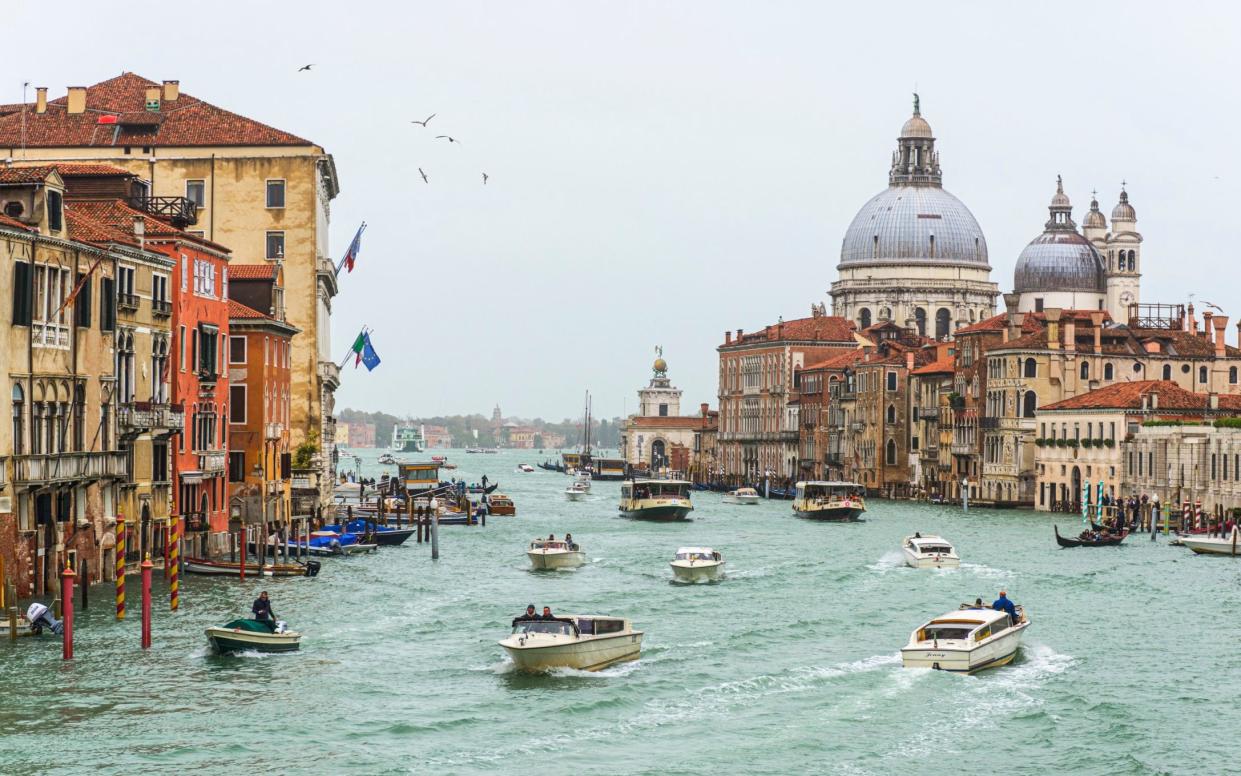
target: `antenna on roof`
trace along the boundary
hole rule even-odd
[[[21,123],[21,142],[22,158],[25,158],[26,138],[26,118],[27,92],[30,82],[24,81],[22,87],[22,109],[21,114],[22,118]]]

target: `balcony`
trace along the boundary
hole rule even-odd
[[[221,450],[217,451],[201,451],[197,453],[199,461],[199,469],[204,476],[211,476],[223,474],[225,472],[227,463],[227,455],[226,451]]]
[[[133,311],[137,311],[139,307],[140,301],[139,297],[135,294],[127,293],[118,293],[116,302],[118,310]]]
[[[168,220],[175,226],[182,229],[197,223],[197,205],[187,198],[174,196],[139,196],[130,197],[129,202],[130,206],[154,216]]]
[[[268,423],[264,425],[264,435],[266,440],[271,441],[277,441],[281,439],[284,429],[283,424],[277,423]]]
[[[330,385],[331,391],[340,386],[340,379],[339,375],[340,371],[339,367],[336,363],[328,361],[321,361],[319,364],[319,375],[322,381]]]
[[[171,432],[184,430],[184,414],[183,405],[151,402],[133,402],[120,405],[117,412],[117,422],[123,433],[137,434],[150,430],[159,430]]]
[[[126,452],[115,451],[111,452],[87,452],[14,456],[14,465],[15,482],[25,484],[59,483],[108,478],[125,478],[129,476]]]
[[[952,443],[951,450],[953,455],[971,455],[975,453],[973,445],[964,443]]]
[[[152,313],[157,316],[164,317],[170,317],[172,312],[172,306],[170,300],[160,299],[152,299]]]
[[[315,261],[315,273],[327,288],[328,298],[335,296],[339,290],[336,281],[336,264],[330,259],[319,256]]]
[[[1000,426],[1000,418],[984,416],[979,419],[979,426],[984,429],[998,429]]]

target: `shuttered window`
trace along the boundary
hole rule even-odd
[[[113,331],[115,327],[115,287],[113,278],[105,277],[101,279],[100,298],[100,331]]]
[[[82,273],[77,273],[77,282],[80,286],[80,291],[74,300],[75,310],[75,326],[89,328],[91,320],[91,303],[92,281],[91,277]]]
[[[13,324],[29,326],[31,323],[32,303],[31,299],[30,266],[29,262],[14,262],[12,320]]]

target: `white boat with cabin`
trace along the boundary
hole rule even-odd
[[[1178,537],[1180,545],[1188,547],[1196,554],[1216,554],[1236,557],[1241,549],[1241,531],[1235,526],[1228,537],[1214,537],[1203,535],[1186,534]]]
[[[591,491],[593,476],[590,471],[582,470],[578,470],[574,475],[574,485],[579,485],[587,491]]]
[[[708,582],[718,580],[722,573],[725,562],[721,554],[708,547],[682,547],[677,550],[674,560],[670,563],[675,579],[684,582]]]
[[[951,543],[937,535],[925,535],[917,534],[905,537],[902,543],[902,551],[906,565],[912,568],[957,568],[960,564],[960,559]]]
[[[757,491],[753,488],[746,487],[737,489],[729,492],[722,498],[722,503],[726,504],[745,505],[754,505],[759,503],[760,497]]]
[[[854,482],[832,481],[805,481],[796,483],[796,492],[792,507],[794,513],[799,517],[824,521],[841,522],[859,522],[865,510],[865,503],[862,495],[865,491],[864,486]]]
[[[691,483],[683,480],[635,479],[622,483],[619,510],[622,516],[630,518],[663,521],[685,520],[693,509],[690,497]]]
[[[575,482],[563,491],[567,500],[574,501],[580,501],[585,499],[589,494],[589,487],[584,487],[581,483]]]
[[[963,604],[958,610],[946,613],[927,622],[912,633],[908,643],[901,651],[903,665],[907,668],[927,668],[967,674],[1004,665],[1012,661],[1018,651],[1023,633],[1031,621],[1021,605],[1015,607],[1017,619],[1014,624],[1006,612]]]
[[[639,658],[643,631],[634,630],[628,619],[596,615],[569,615],[550,620],[514,620],[512,635],[498,642],[503,647],[518,670],[536,672],[563,667],[591,671],[599,670],[618,663]]]
[[[569,568],[575,568],[581,566],[585,563],[585,553],[576,542],[571,544],[564,541],[537,539],[530,543],[527,554],[534,568],[538,570]]]

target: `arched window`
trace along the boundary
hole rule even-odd
[[[867,308],[863,308],[859,311],[858,320],[860,329],[865,329],[871,327],[871,311]]]
[[[951,311],[947,308],[939,308],[936,313],[935,320],[935,339],[942,340],[951,333]]]
[[[1031,358],[1027,358],[1024,363],[1024,377],[1033,378],[1037,376],[1037,365],[1035,359]]]
[[[1104,380],[1109,381],[1114,379],[1114,371],[1112,363],[1106,363],[1104,366]]]
[[[1229,380],[1230,384],[1238,384],[1238,368],[1235,366],[1229,368]]]
[[[892,317],[890,308],[884,307],[880,308],[879,315],[879,321],[889,321]]]
[[[1079,368],[1080,374],[1080,379],[1084,381],[1089,379],[1089,363],[1085,361],[1082,361]]]
[[[1037,410],[1037,394],[1033,391],[1026,391],[1023,397],[1023,417],[1030,418],[1034,418]]]
[[[1170,364],[1164,364],[1162,371],[1162,379],[1166,381],[1171,380],[1172,374],[1172,368]]]
[[[927,330],[927,313],[925,309],[920,307],[915,309],[914,315],[916,323],[917,331],[920,336],[926,336]]]
[[[886,414],[887,424],[896,424],[896,409],[894,405],[889,405]]]
[[[887,465],[891,466],[896,465],[897,452],[895,440],[888,440],[886,446],[885,459]]]
[[[1128,271],[1136,271],[1136,255],[1135,251],[1131,250],[1128,253]]]
[[[25,417],[24,412],[24,392],[20,384],[14,384],[11,397],[12,401],[13,447],[14,454],[21,455],[25,453],[24,442]]]
[[[1204,365],[1199,367],[1198,382],[1205,385],[1208,381],[1208,368]]]

